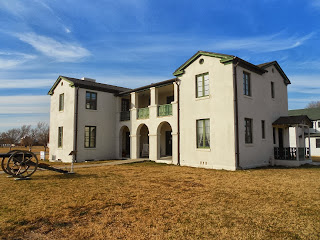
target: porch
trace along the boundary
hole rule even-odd
[[[274,148],[274,161],[271,165],[292,166],[300,166],[304,164],[312,162],[311,157],[310,132],[310,128],[312,124],[311,120],[305,115],[295,116],[281,117],[273,123],[273,127],[278,129],[278,146]],[[283,132],[289,132],[289,128],[294,129],[290,134],[295,134],[295,146],[285,146],[283,139]],[[305,140],[306,136],[308,139],[308,147],[305,146]],[[274,144],[275,142],[275,130],[274,132]]]

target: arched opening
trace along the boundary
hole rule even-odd
[[[138,156],[141,158],[148,158],[149,156],[149,131],[148,127],[144,124],[143,124],[139,126],[137,132],[138,142],[137,146],[138,150]]]
[[[128,127],[127,126],[123,126],[120,131],[120,156],[123,158],[130,158],[130,131]]]
[[[167,122],[162,122],[158,127],[158,132],[157,130],[158,138],[158,159],[172,159],[172,130],[171,125]]]

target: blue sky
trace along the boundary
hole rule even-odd
[[[59,75],[64,75],[77,78],[86,77],[94,78],[101,82],[132,88],[172,78],[173,71],[199,50],[210,51],[234,55],[256,64],[277,60],[292,82],[288,89],[289,109],[304,108],[308,102],[320,100],[320,35],[319,31],[320,19],[320,0],[230,0],[180,1],[164,0],[160,1],[150,0],[96,0],[92,1],[74,0],[0,0],[0,131],[26,124],[35,124],[39,121],[49,121],[49,106],[50,98],[46,94]]]

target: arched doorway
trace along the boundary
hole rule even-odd
[[[130,158],[130,131],[128,127],[127,126],[123,126],[120,131],[120,156],[123,158]]]
[[[148,158],[149,156],[149,131],[148,127],[144,124],[142,124],[138,127],[137,132],[137,138],[138,142],[137,146],[138,150],[138,157],[143,158]]]
[[[162,122],[158,127],[157,133],[158,137],[158,159],[172,159],[172,130],[171,125],[167,122]]]

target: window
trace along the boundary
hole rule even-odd
[[[263,119],[261,122],[262,135],[262,139],[265,139],[265,122]]]
[[[273,144],[276,144],[276,131],[274,127],[273,128]]]
[[[64,109],[64,94],[63,93],[59,95],[59,111],[63,111]]]
[[[95,148],[96,146],[96,127],[94,126],[85,126],[85,148]]]
[[[129,111],[130,107],[130,103],[129,99],[122,99],[121,102],[121,111],[124,112]]]
[[[251,87],[250,78],[250,74],[246,72],[243,72],[243,89],[244,95],[249,96],[251,96]]]
[[[271,97],[274,98],[275,98],[274,86],[274,82],[271,82]]]
[[[196,86],[197,84],[196,90],[196,94],[197,98],[207,96],[209,95],[209,73],[204,73],[206,74],[197,75],[196,78]]]
[[[309,128],[314,128],[312,127],[316,128],[316,121],[312,121],[312,126],[309,126]]]
[[[320,128],[320,121],[318,121],[318,128]]]
[[[245,143],[250,144],[248,143],[253,143],[252,130],[252,119],[246,118],[245,119]]]
[[[58,148],[62,148],[63,144],[63,127],[58,127]]]
[[[320,148],[320,139],[316,139],[316,148]]]
[[[210,148],[210,120],[208,119],[205,119],[201,120],[197,120],[197,148]]]
[[[86,94],[86,109],[98,110],[97,109],[97,93],[87,91]]]

